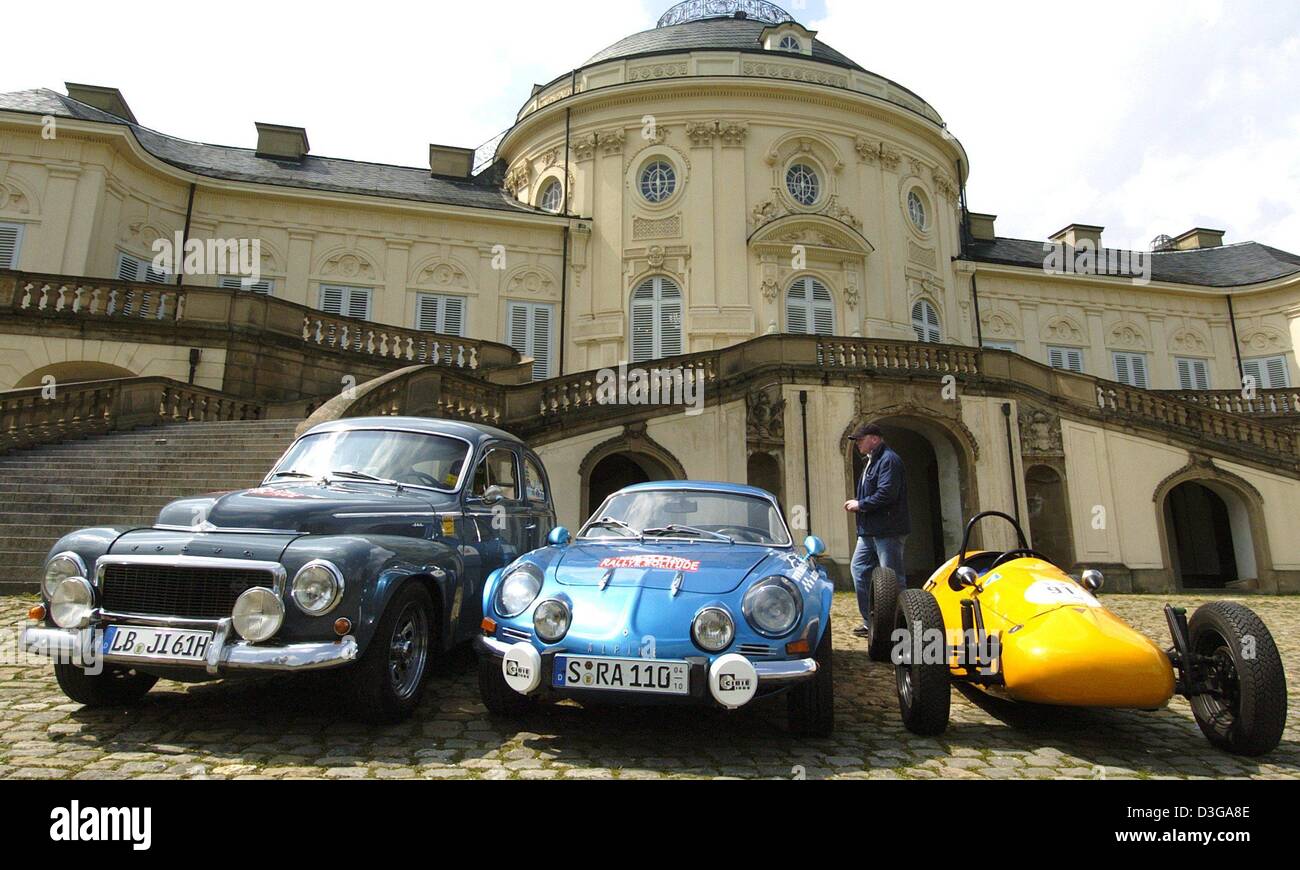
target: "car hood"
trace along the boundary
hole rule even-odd
[[[555,565],[555,577],[561,585],[574,587],[597,586],[609,575],[608,585],[616,587],[638,587],[656,589],[671,589],[680,573],[682,580],[681,591],[715,595],[733,592],[772,552],[765,547],[701,543],[664,543],[631,545],[579,544],[568,547]]]
[[[203,529],[281,531],[314,534],[369,533],[424,537],[428,526],[438,522],[440,513],[455,513],[458,509],[453,496],[421,490],[402,490],[389,486],[336,482],[325,485],[314,483],[277,484],[222,494],[215,494],[172,502],[160,512],[157,525]]]

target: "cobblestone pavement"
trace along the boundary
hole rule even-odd
[[[1260,613],[1279,641],[1290,678],[1290,718],[1282,746],[1265,760],[1238,759],[1209,747],[1182,698],[1161,712],[1065,711],[1033,714],[975,703],[955,691],[951,728],[939,739],[917,738],[900,727],[891,667],[868,662],[863,642],[851,636],[855,612],[852,595],[839,595],[835,603],[836,733],[831,739],[797,739],[784,731],[784,702],[770,702],[735,714],[693,709],[545,707],[519,722],[488,717],[479,700],[471,652],[457,653],[439,667],[419,714],[400,726],[376,727],[358,723],[341,709],[326,677],[279,678],[188,686],[161,681],[136,710],[86,711],[60,694],[49,666],[14,664],[16,631],[31,600],[0,597],[0,778],[127,778],[544,779],[738,777],[898,779],[903,778],[1156,778],[1235,777],[1300,779],[1300,599],[1252,598],[1246,602]],[[1107,604],[1162,644],[1166,642],[1161,597],[1110,597]]]

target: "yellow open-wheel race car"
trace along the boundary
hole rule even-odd
[[[966,684],[1003,700],[1059,707],[1162,709],[1176,693],[1188,698],[1198,726],[1213,745],[1234,754],[1260,757],[1280,743],[1287,716],[1286,680],[1279,652],[1269,630],[1253,611],[1235,602],[1217,601],[1200,606],[1189,622],[1184,609],[1165,605],[1173,645],[1166,651],[1121,620],[1095,597],[1105,581],[1099,571],[1085,571],[1078,582],[1029,546],[1018,522],[1004,513],[980,513],[966,527],[960,554],[939,568],[920,589],[902,589],[894,572],[879,568],[873,573],[868,643],[871,659],[895,662],[898,703],[906,728],[920,735],[938,735],[948,727],[952,684]],[[981,520],[997,517],[1013,524],[1019,545],[1005,552],[970,551],[971,532]]]

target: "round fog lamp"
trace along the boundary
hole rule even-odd
[[[53,591],[50,602],[50,613],[56,625],[66,629],[80,629],[88,626],[93,608],[94,594],[89,581],[81,577],[71,577],[58,582]]]
[[[556,600],[548,600],[539,604],[534,614],[534,626],[539,638],[546,643],[555,643],[559,641],[567,634],[570,624],[570,614],[566,604]]]
[[[285,613],[283,604],[271,589],[256,587],[247,590],[237,599],[233,612],[233,624],[237,633],[248,642],[257,643],[270,639],[281,627]]]

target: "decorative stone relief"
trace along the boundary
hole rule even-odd
[[[748,124],[741,122],[732,122],[720,121],[719,126],[719,136],[724,147],[742,147],[749,133]]]
[[[628,81],[631,82],[680,77],[688,75],[688,65],[684,63],[664,63],[630,68],[627,75]]]
[[[622,154],[626,143],[626,132],[622,129],[601,131],[596,134],[597,144],[601,149],[603,154],[607,156],[616,156]]]
[[[517,194],[520,190],[527,187],[531,182],[531,170],[527,160],[519,162],[507,175],[505,181],[506,189],[513,193]]]
[[[1262,327],[1243,333],[1240,340],[1243,347],[1253,352],[1282,351],[1287,349],[1285,339],[1279,331],[1266,327]]]
[[[855,143],[855,149],[861,161],[871,164],[875,164],[880,160],[881,154],[881,142],[862,137],[858,137]]]
[[[748,62],[743,65],[743,75],[809,82],[843,88],[848,86],[847,76],[832,74],[819,69],[798,67],[790,65],[758,62]]]
[[[1021,405],[1018,416],[1022,453],[1027,456],[1043,457],[1064,456],[1061,424],[1059,418],[1040,409]]]
[[[1210,354],[1210,345],[1207,339],[1193,329],[1183,328],[1174,333],[1170,341],[1170,347],[1175,353],[1194,354]]]
[[[1125,349],[1143,349],[1148,345],[1145,336],[1138,327],[1131,323],[1121,322],[1112,327],[1110,334],[1110,346]]]
[[[1058,316],[1049,321],[1045,329],[1044,338],[1049,342],[1055,342],[1083,346],[1087,344],[1084,331],[1070,317]]]
[[[841,264],[844,274],[844,296],[846,304],[851,310],[856,310],[860,300],[860,295],[858,285],[858,273],[853,263],[846,261]]]
[[[554,285],[554,280],[540,269],[528,268],[517,273],[509,280],[508,291],[514,294],[523,293],[534,294],[549,294]]]
[[[750,219],[751,232],[774,220],[793,214],[815,214],[831,218],[861,231],[863,225],[861,220],[848,208],[840,204],[836,195],[830,195],[822,208],[815,211],[793,211],[787,208],[779,197],[761,202],[751,210]]]
[[[1011,316],[999,311],[985,312],[981,318],[982,332],[984,336],[996,339],[1015,340],[1019,338],[1019,329]]]
[[[782,442],[784,438],[784,419],[785,401],[781,396],[779,383],[748,393],[746,397],[747,415],[747,438],[752,441]]]
[[[454,264],[442,262],[428,265],[416,275],[416,284],[433,284],[443,286],[467,286],[468,280],[465,272]]]
[[[909,241],[908,246],[910,260],[931,269],[937,268],[937,253],[934,249],[923,246],[913,241]]]
[[[709,122],[688,122],[685,127],[686,134],[694,147],[705,147],[711,145],[718,132],[716,120]]]
[[[682,219],[679,214],[660,219],[652,219],[640,217],[633,217],[633,240],[642,240],[668,238],[679,238],[682,233]]]
[[[31,208],[26,195],[13,186],[0,184],[0,210],[23,215],[30,214]]]
[[[321,276],[336,276],[349,279],[377,280],[377,275],[374,266],[366,260],[356,254],[348,253],[342,253],[332,257],[325,262],[320,271]]]
[[[761,289],[764,299],[769,303],[776,302],[780,290],[778,280],[779,276],[777,258],[775,254],[763,254],[761,258],[762,277]]]
[[[902,158],[901,152],[891,146],[887,143],[883,143],[881,147],[880,156],[881,164],[886,168],[892,170],[897,169],[901,162]]]
[[[957,184],[952,177],[945,173],[937,170],[933,172],[933,181],[935,192],[940,196],[950,201],[955,202],[959,201],[960,197],[960,190]]]
[[[596,145],[596,138],[595,134],[587,134],[578,137],[573,141],[571,149],[574,159],[578,161],[584,161],[591,160],[594,156]]]

